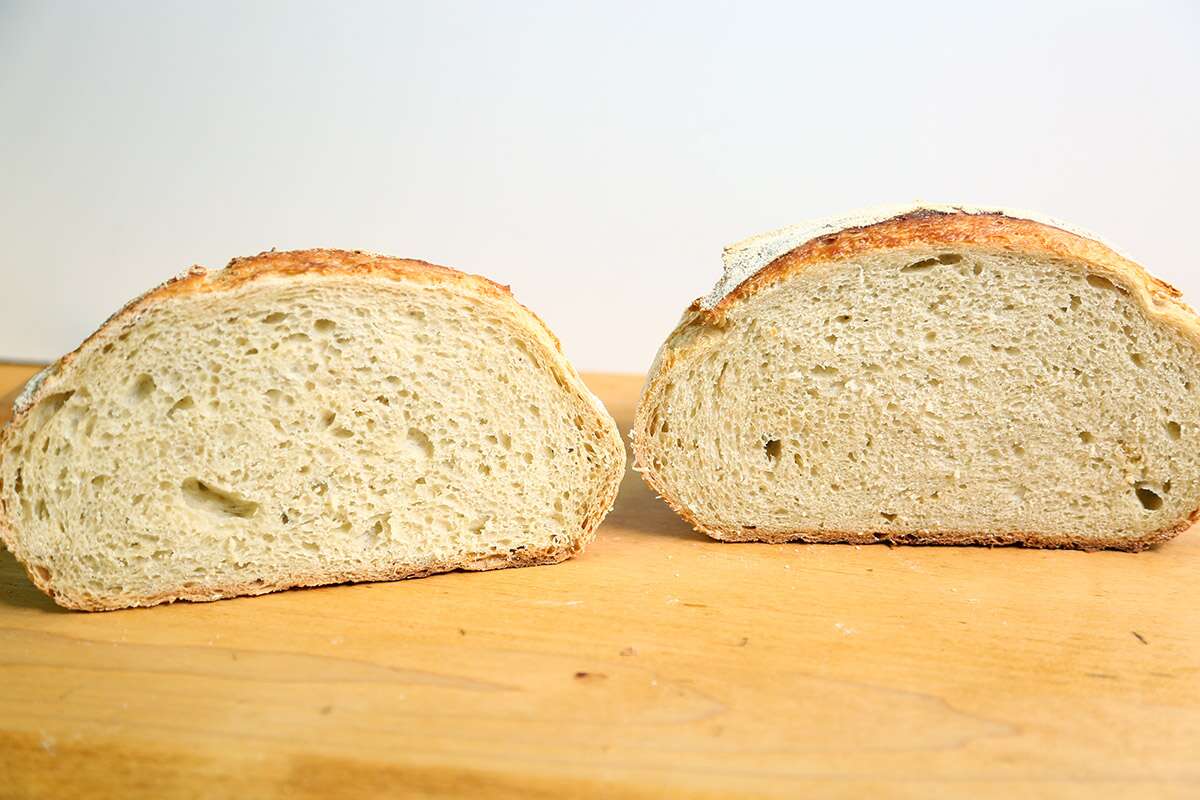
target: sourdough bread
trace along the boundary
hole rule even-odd
[[[455,569],[476,570],[557,562],[581,551],[612,504],[624,466],[624,449],[614,422],[564,357],[554,336],[502,286],[446,268],[355,252],[318,250],[261,254],[212,273],[197,268],[130,303],[76,350],[29,384],[0,440],[0,534],[37,585],[65,607],[99,609],[263,593],[294,586],[413,577]]]
[[[1200,503],[1200,324],[1176,291],[1109,247],[1062,223],[1027,219],[1030,215],[978,208],[921,206],[869,213],[787,229],[728,248],[726,274],[711,294],[694,303],[662,347],[647,379],[632,432],[636,464],[648,483],[687,521],[714,538],[739,541],[962,543],[1138,550],[1171,537],[1193,522]]]

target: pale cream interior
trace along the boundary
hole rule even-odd
[[[118,604],[183,591],[343,579],[504,558],[524,550],[570,549],[597,525],[622,469],[612,420],[566,381],[542,338],[514,317],[515,303],[421,283],[312,278],[259,280],[238,291],[185,295],[154,306],[121,334],[91,344],[9,440],[0,471],[3,500],[16,529],[20,555],[64,596]]]

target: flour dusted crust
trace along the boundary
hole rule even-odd
[[[161,594],[112,598],[65,597],[23,557],[23,549],[14,522],[0,497],[0,539],[22,564],[32,582],[61,605],[81,610],[105,610],[135,606],[148,606],[177,600],[208,601],[243,595],[257,595],[289,588],[350,582],[396,580],[458,570],[474,571],[557,563],[581,552],[594,535],[595,529],[614,504],[624,464],[624,446],[619,432],[601,401],[587,387],[562,352],[560,342],[539,317],[513,298],[509,288],[486,278],[418,260],[401,259],[360,251],[316,249],[302,251],[270,252],[232,260],[224,270],[211,271],[197,265],[129,302],[74,350],[32,377],[14,402],[12,418],[0,433],[0,452],[41,400],[55,394],[70,376],[72,363],[133,327],[144,312],[172,298],[184,295],[232,291],[251,282],[289,281],[319,274],[361,278],[368,281],[389,280],[448,285],[466,294],[500,300],[508,307],[514,321],[533,335],[543,348],[546,366],[551,369],[563,387],[583,401],[600,420],[607,420],[607,448],[619,455],[617,465],[605,479],[605,490],[586,516],[590,522],[576,537],[560,546],[515,551],[499,555],[455,561],[436,560],[400,568],[386,566],[354,571],[290,575],[285,581],[238,583],[183,589]]]
[[[1042,254],[1085,262],[1090,273],[1108,279],[1134,299],[1146,317],[1172,327],[1200,348],[1200,320],[1175,287],[1148,274],[1141,266],[1079,228],[1037,214],[973,206],[917,204],[882,208],[806,223],[747,239],[724,249],[724,273],[709,294],[694,301],[660,349],[648,374],[630,436],[636,469],[670,507],[697,530],[724,541],[809,542],[1012,545],[1049,548],[1142,550],[1174,537],[1200,519],[1200,507],[1174,524],[1140,536],[1102,544],[1047,532],[978,530],[904,532],[891,535],[847,531],[813,530],[769,531],[707,525],[664,484],[653,468],[654,444],[649,430],[652,408],[671,379],[671,368],[702,343],[705,331],[721,329],[728,311],[767,286],[822,262],[847,260],[863,254],[919,246]]]

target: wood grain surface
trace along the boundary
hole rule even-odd
[[[691,531],[629,473],[615,508],[586,555],[562,565],[294,591],[260,597],[94,614],[63,611],[34,589],[10,555],[0,554],[0,798],[248,797],[252,798],[777,796],[784,797],[1200,797],[1200,532],[1141,554],[932,547],[720,544]],[[627,431],[641,378],[590,375],[589,381]],[[11,391],[34,369],[0,366],[0,392]]]

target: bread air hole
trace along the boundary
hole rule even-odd
[[[938,264],[936,257],[919,261],[904,267],[899,270],[903,273],[915,273],[928,271]]]
[[[1168,437],[1174,440],[1178,440],[1181,436],[1181,426],[1178,422],[1171,420],[1166,423],[1166,430]]]
[[[188,478],[183,480],[180,487],[186,502],[192,507],[211,513],[242,518],[254,517],[259,508],[259,504],[238,496],[233,493],[213,487],[196,478]]]
[[[1128,294],[1125,288],[1114,283],[1108,279],[1094,274],[1088,274],[1085,281],[1091,286],[1095,288],[1115,292],[1121,294]]]
[[[922,260],[909,265],[901,269],[901,273],[915,273],[927,271],[940,264],[947,265],[951,265],[956,264],[962,261],[962,256],[958,254],[944,254],[931,258]]]
[[[832,381],[837,378],[839,371],[836,367],[821,365],[816,365],[809,370],[815,379]]]
[[[142,374],[137,377],[134,382],[130,391],[131,398],[139,402],[146,399],[154,392],[157,387],[153,377],[147,374]]]
[[[410,428],[407,433],[406,441],[408,452],[416,458],[427,459],[431,458],[433,454],[433,446],[431,441],[425,433],[418,429],[414,428]]]
[[[287,313],[277,311],[269,313],[262,318],[263,323],[274,325],[278,324],[289,316]]]
[[[167,417],[173,417],[178,412],[187,410],[193,408],[195,405],[194,399],[190,396],[184,396],[175,402],[167,412]]]
[[[37,406],[38,410],[39,422],[43,423],[47,421],[56,414],[71,398],[76,393],[72,390],[50,395],[43,399]]]
[[[316,332],[323,334],[333,331],[336,327],[336,323],[331,320],[322,318],[314,321],[313,327]]]
[[[781,455],[782,449],[782,444],[781,440],[775,439],[771,439],[765,442],[764,448],[766,455],[770,462],[774,463],[778,461]]]
[[[1135,493],[1138,500],[1146,511],[1154,511],[1160,509],[1163,504],[1163,499],[1158,493],[1144,484],[1140,484],[1135,487]]]

